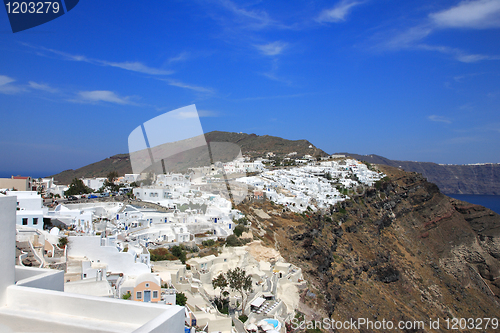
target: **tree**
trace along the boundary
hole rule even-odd
[[[107,178],[108,182],[113,183],[118,177],[119,176],[117,171],[110,171],[112,172],[108,173]]]
[[[114,183],[116,179],[117,179],[119,175],[118,175],[117,171],[112,171],[108,173],[107,178],[104,183],[103,186],[104,188],[108,188],[112,191],[118,191],[119,189],[119,185],[117,185]]]
[[[241,269],[240,267],[236,267],[234,270],[230,270],[226,273],[228,282],[229,282],[229,286],[232,290],[240,293],[242,301],[242,314],[244,314],[247,293],[252,292],[252,281],[251,276],[246,274],[245,270]]]
[[[186,258],[186,253],[181,246],[174,245],[170,250],[171,253],[180,260],[181,260],[182,263],[185,264]]]
[[[61,248],[65,248],[66,246],[69,242],[68,238],[66,237],[60,237],[58,242],[58,246]]]
[[[151,172],[150,171],[147,175],[146,179],[142,180],[141,185],[144,186],[148,186],[152,184],[153,184],[154,180],[154,174]]]
[[[220,295],[219,299],[222,299],[222,296],[224,292],[224,289],[228,287],[228,282],[223,273],[220,273],[217,277],[212,280],[212,285],[214,289],[219,288],[220,290]]]
[[[181,292],[176,294],[176,305],[185,306],[186,302],[187,302],[187,298],[185,294]]]
[[[246,231],[245,229],[247,229],[242,225],[238,225],[234,228],[233,232],[237,237],[241,237],[242,233]]]
[[[226,239],[226,246],[233,247],[239,246],[243,245],[241,240],[234,234],[229,236]]]
[[[63,193],[66,196],[77,195],[82,194],[91,193],[94,191],[93,190],[85,185],[81,179],[74,178],[69,186],[69,189]]]

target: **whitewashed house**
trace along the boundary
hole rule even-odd
[[[6,191],[7,196],[15,196],[17,201],[16,219],[17,225],[43,230],[43,221],[44,215],[48,214],[48,209],[43,206],[43,200],[41,196],[35,191]]]

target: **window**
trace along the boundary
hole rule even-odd
[[[28,218],[23,218],[22,221],[22,225],[27,225],[28,223]]]
[[[149,283],[147,283],[146,282],[145,287],[149,287]]]
[[[38,218],[33,218],[33,225],[37,225],[38,223]]]
[[[142,292],[138,291],[136,294],[136,299],[142,299]]]
[[[158,298],[158,291],[153,291],[153,298]]]

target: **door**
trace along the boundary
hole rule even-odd
[[[146,290],[145,292],[144,290],[144,302],[151,302],[151,292],[150,290]]]

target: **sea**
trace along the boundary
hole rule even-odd
[[[500,214],[500,195],[478,195],[458,194],[447,194],[448,196],[456,199],[474,204],[480,205],[490,209],[499,214]]]

